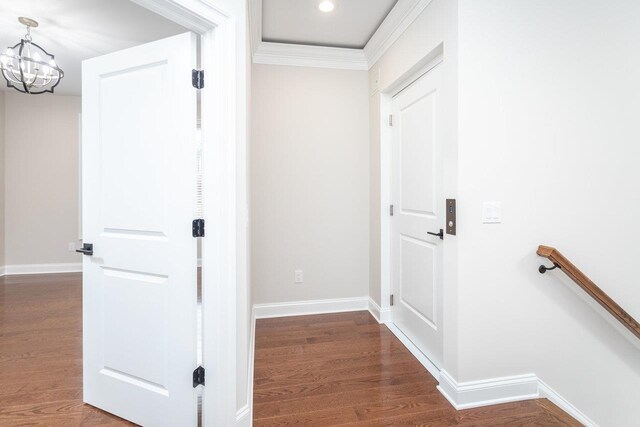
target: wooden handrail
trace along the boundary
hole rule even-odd
[[[577,284],[619,321],[637,337],[640,338],[640,324],[601,289],[555,248],[542,245],[538,247],[537,254],[542,257],[548,258],[554,265],[558,267]]]

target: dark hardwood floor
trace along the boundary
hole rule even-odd
[[[123,420],[85,404],[82,400],[82,347],[81,274],[56,274],[54,275],[10,276],[0,277],[0,426],[31,426],[35,425],[50,426],[112,426],[131,425]]]
[[[451,425],[518,426],[580,425],[546,400],[528,401],[456,412],[436,389],[436,382],[386,327],[377,324],[367,312],[349,313],[259,320],[256,326],[254,426],[291,425],[312,426],[347,425],[391,426],[404,425],[447,426]],[[118,426],[131,424],[82,402],[82,366],[81,277],[77,274],[0,277],[0,426]]]
[[[254,426],[329,426],[333,425],[380,426],[580,426],[577,422],[546,399],[532,400],[459,411],[455,410],[436,389],[437,382],[384,325],[379,325],[368,312],[346,313],[257,320],[254,384]]]

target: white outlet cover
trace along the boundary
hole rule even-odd
[[[295,283],[303,283],[304,281],[303,270],[295,270],[294,273],[295,278],[294,279]]]

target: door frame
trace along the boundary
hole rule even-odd
[[[201,36],[201,68],[205,70],[205,86],[201,94],[201,122],[203,142],[203,203],[206,234],[202,244],[202,286],[203,325],[212,325],[203,329],[203,364],[208,374],[208,380],[203,390],[203,426],[236,425],[236,397],[236,291],[247,287],[246,274],[240,274],[242,281],[237,280],[237,271],[246,268],[247,181],[246,177],[247,101],[246,6],[242,3],[231,0],[129,0],[185,27]]]
[[[393,131],[389,123],[389,116],[392,112],[392,103],[395,96],[429,71],[444,62],[444,55],[443,44],[442,43],[396,80],[380,91],[380,213],[380,322],[386,324],[389,328],[438,381],[440,372],[444,365],[438,369],[392,322],[392,309],[389,296],[392,292],[392,280],[391,273],[392,253],[391,218],[389,214],[389,206],[394,203],[392,199],[392,155]],[[443,300],[443,310],[447,309]],[[443,334],[447,333],[445,327]]]

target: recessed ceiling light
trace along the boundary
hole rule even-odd
[[[323,0],[318,6],[319,10],[323,12],[330,12],[334,10],[335,6],[333,2],[329,0]]]

